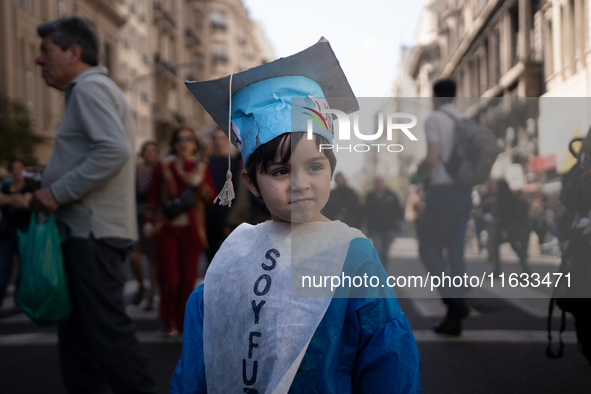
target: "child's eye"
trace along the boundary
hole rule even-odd
[[[320,165],[318,164],[314,164],[310,166],[310,170],[313,171],[319,171],[323,169],[324,168]]]
[[[286,169],[279,169],[272,172],[273,177],[274,176],[280,176],[285,175],[289,173]]]

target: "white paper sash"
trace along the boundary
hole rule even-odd
[[[331,302],[331,298],[291,298],[291,275],[292,263],[318,270],[319,266],[326,275],[340,275],[349,247],[350,242],[358,231],[338,222],[319,222],[294,225],[287,223],[267,222],[257,226],[242,225],[236,229],[224,243],[216,255],[206,274],[204,292],[204,351],[207,387],[209,393],[249,393],[272,394],[287,393],[312,337]]]

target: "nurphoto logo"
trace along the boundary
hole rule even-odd
[[[307,136],[310,141],[313,137],[313,120],[323,129],[323,124],[327,131],[333,129],[327,125],[327,118],[332,124],[332,115],[336,115],[336,120],[338,123],[338,135],[333,134],[334,140],[334,144],[320,144],[319,151],[325,150],[365,152],[372,150],[372,147],[379,152],[383,150],[394,153],[403,151],[403,145],[394,143],[392,144],[381,143],[365,144],[339,144],[338,141],[351,141],[351,121],[349,116],[342,111],[334,109],[324,108],[318,108],[320,112],[310,108],[304,107],[314,113],[303,112],[312,118],[307,121]],[[395,129],[401,131],[412,141],[417,141],[416,136],[409,130],[417,124],[417,117],[411,113],[399,112],[385,114],[381,111],[378,115],[378,130],[372,134],[364,134],[360,131],[359,124],[359,117],[357,113],[352,114],[353,120],[353,134],[359,139],[365,141],[375,141],[381,138],[384,132],[384,116],[386,119],[386,139],[388,142],[392,141]],[[404,119],[410,120],[410,122],[400,123]]]

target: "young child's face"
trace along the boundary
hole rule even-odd
[[[318,221],[329,221],[319,212],[327,203],[330,193],[331,171],[330,163],[324,154],[319,152],[314,140],[302,138],[293,151],[290,159],[286,164],[281,164],[281,155],[279,150],[274,163],[269,163],[265,172],[257,172],[257,180],[260,194],[269,210],[274,221],[300,223]]]

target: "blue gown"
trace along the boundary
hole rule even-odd
[[[311,393],[380,393],[420,393],[420,359],[416,343],[408,321],[399,306],[392,289],[386,286],[370,289],[370,298],[333,298],[312,338],[289,391],[290,394]],[[185,317],[182,354],[173,376],[170,394],[207,393],[203,348],[203,327],[204,309],[202,284],[193,293],[187,303]],[[370,241],[365,238],[355,238],[350,244],[343,270],[348,275],[374,275],[380,277],[380,283],[384,283],[387,276]]]

